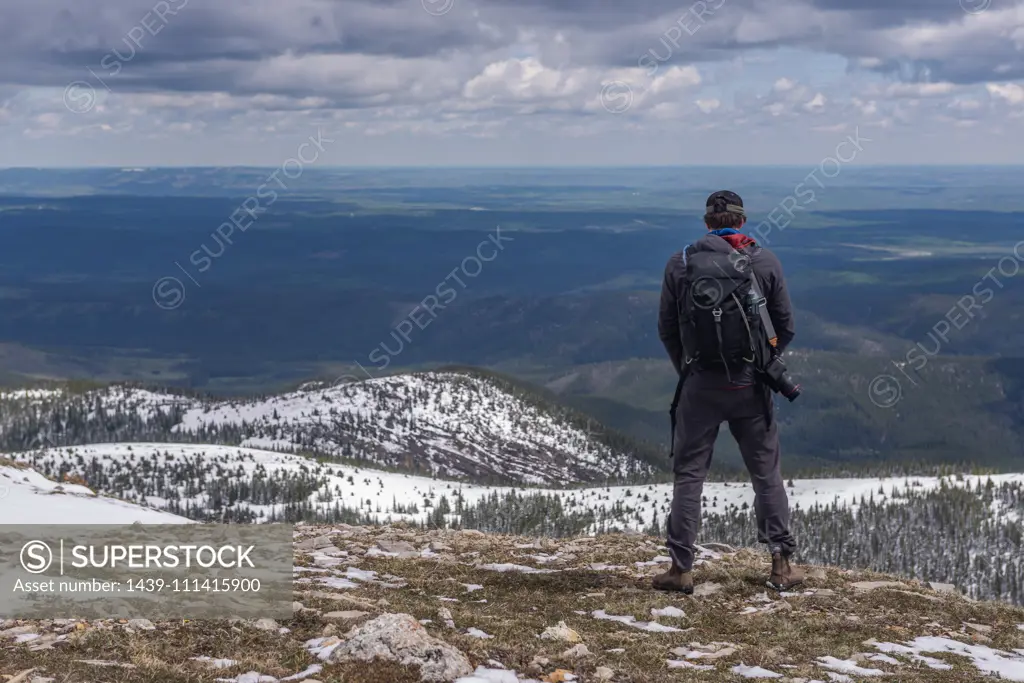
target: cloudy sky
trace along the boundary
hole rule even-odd
[[[863,154],[863,163],[1012,163],[1024,160],[1024,2],[1003,0],[389,0],[4,0],[0,12],[0,166],[175,165],[278,164],[319,129],[332,142],[321,162],[332,165],[779,164],[818,162],[851,134],[873,141]]]

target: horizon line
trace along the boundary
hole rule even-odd
[[[307,170],[489,170],[507,170],[511,169],[532,170],[606,170],[629,169],[774,169],[783,168],[806,169],[811,163],[720,164],[703,164],[574,165],[570,164],[534,165],[523,164],[439,165],[329,165],[312,166]],[[81,166],[0,166],[0,171],[68,171],[137,169],[146,170],[169,169],[273,169],[279,165],[229,164],[225,165],[207,164],[184,165],[109,164]],[[854,169],[949,168],[975,169],[980,168],[1024,168],[1024,163],[905,163],[852,165]]]

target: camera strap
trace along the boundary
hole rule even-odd
[[[752,271],[750,275],[752,290],[757,297],[757,305],[762,324],[772,347],[777,346],[777,335],[766,306],[767,300],[762,293],[756,278]]]
[[[769,342],[773,348],[777,346],[777,335],[766,307],[767,300],[764,296],[760,288],[753,269],[751,257],[734,249],[738,257],[744,259],[750,269],[750,277],[752,290],[757,298],[757,306],[762,325],[767,335]]]
[[[777,348],[777,334],[766,307],[767,301],[762,292],[754,272],[750,257],[734,249],[737,256],[745,259],[750,271],[751,289],[757,299],[757,307],[764,331],[772,348]],[[770,427],[774,418],[773,404],[770,391],[766,385],[761,387],[766,425]]]

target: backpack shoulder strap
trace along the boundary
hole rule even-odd
[[[687,312],[688,307],[687,303],[690,285],[687,275],[689,257],[693,252],[693,243],[686,245],[682,251],[683,275],[681,282],[682,289],[676,302],[677,314],[680,325],[680,341],[682,346],[684,363],[683,376],[687,375],[690,364],[696,359],[691,354],[691,350],[687,348],[687,336],[683,329],[692,329],[692,320]],[[681,379],[677,391],[681,388]]]

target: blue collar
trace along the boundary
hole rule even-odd
[[[719,230],[710,231],[710,233],[717,236],[724,237],[728,235],[740,234],[740,231],[732,228],[717,229]]]

